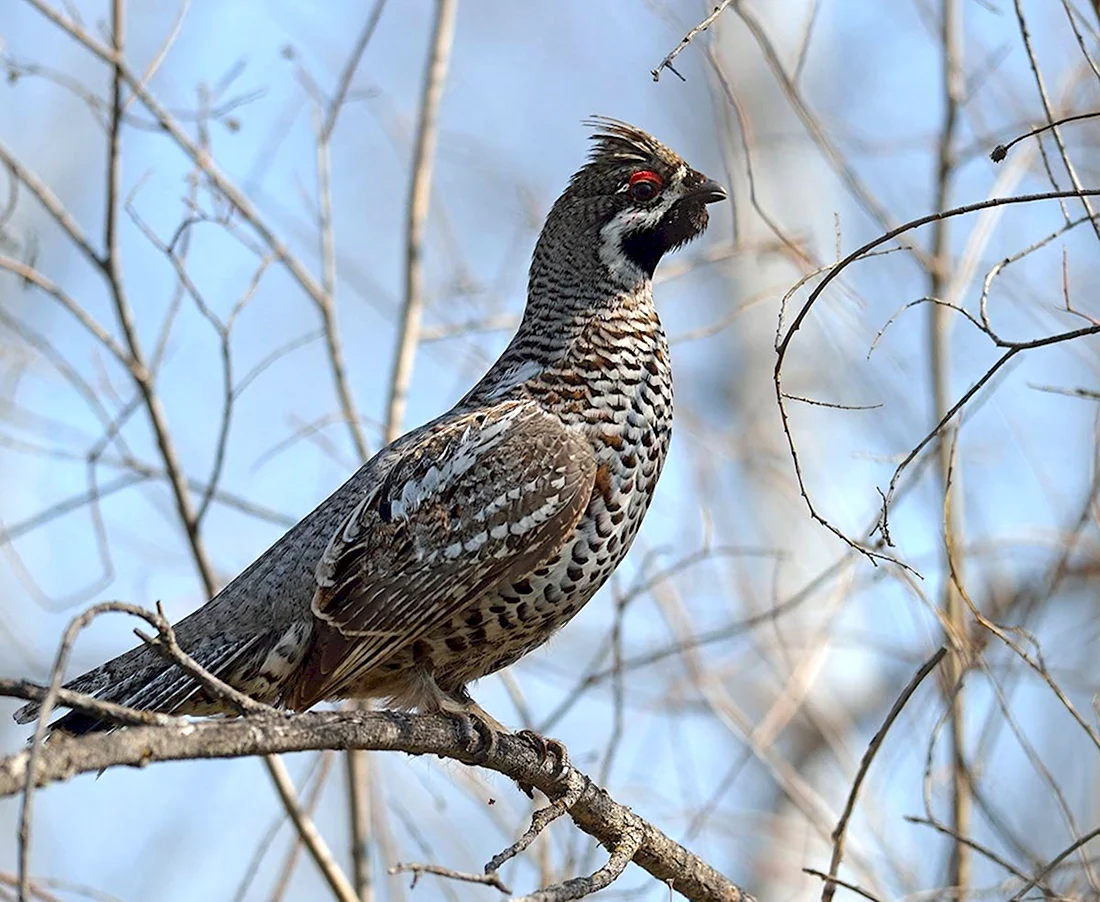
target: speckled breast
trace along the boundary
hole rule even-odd
[[[571,539],[552,557],[527,578],[499,588],[425,637],[422,648],[438,683],[445,691],[506,667],[543,642],[570,620],[606,581],[627,552],[643,521],[662,469],[671,436],[672,414],[672,386],[667,343],[655,315],[651,321],[625,328],[614,320],[603,323],[587,337],[593,346],[578,348],[576,365],[548,370],[527,388],[532,396],[571,427],[585,432],[596,453],[598,468],[591,500]]]

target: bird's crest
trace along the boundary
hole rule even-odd
[[[627,123],[609,117],[593,116],[583,121],[584,125],[595,130],[590,139],[594,142],[585,170],[641,164],[648,165],[657,160],[673,170],[683,162],[677,154],[646,132]]]

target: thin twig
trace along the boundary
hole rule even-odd
[[[578,782],[569,785],[565,794],[556,799],[549,805],[534,812],[528,829],[512,844],[492,858],[484,867],[485,873],[495,873],[507,862],[529,847],[534,840],[554,821],[569,812],[585,790],[584,784]]]
[[[56,692],[56,703],[70,709],[86,713],[120,725],[166,725],[176,722],[176,717],[162,713],[131,708],[61,688]],[[49,687],[43,686],[28,680],[17,680],[0,678],[0,696],[22,699],[43,704],[49,692]]]
[[[345,756],[348,800],[349,840],[352,863],[352,873],[358,898],[362,902],[369,902],[373,892],[370,826],[372,818],[372,787],[370,777],[370,762],[368,753],[361,751],[348,751]]]
[[[586,877],[576,877],[516,899],[515,902],[567,902],[591,895],[609,886],[621,875],[641,845],[642,835],[638,822],[634,821],[626,824],[615,843],[611,847],[611,853],[607,863]]]
[[[409,887],[415,887],[421,875],[429,874],[459,881],[491,886],[510,896],[511,891],[495,872],[483,874],[475,874],[457,871],[437,865],[420,863],[399,863],[388,869],[388,873],[392,875],[410,872],[413,876]]]
[[[1016,144],[1028,138],[1036,136],[1064,124],[1100,117],[1100,112],[1090,112],[1062,117],[1032,129],[1017,136],[1005,144],[997,144],[988,156],[995,162],[1000,163],[1006,158],[1009,150]]]
[[[962,836],[946,825],[932,819],[913,816],[905,816],[905,820],[910,823],[928,826],[950,837],[954,842],[966,844],[977,852],[1004,869],[1008,872],[1022,879],[1027,879],[1027,875],[995,852],[969,837]]]
[[[365,51],[374,33],[386,4],[386,0],[377,0],[363,27],[351,52],[345,62],[338,79],[336,87],[331,96],[322,126],[321,133],[326,140],[332,135],[339,115],[343,107],[353,78]]]
[[[62,289],[35,268],[12,258],[0,254],[0,270],[6,270],[16,275],[28,285],[32,285],[56,299],[68,312],[74,316],[89,333],[127,369],[134,373],[135,365],[129,354],[103,326],[96,321],[92,315]],[[0,144],[0,159],[6,150]]]
[[[365,462],[370,455],[363,427],[347,376],[346,365],[337,321],[336,300],[336,255],[331,196],[329,135],[325,130],[318,113],[317,133],[317,172],[319,208],[318,227],[322,265],[321,287],[323,295],[319,308],[323,334],[332,368],[337,396],[359,463]]]
[[[1100,240],[1100,222],[1097,218],[1087,194],[1084,190],[1076,169],[1068,152],[1054,115],[1043,77],[1031,41],[1030,35],[1021,0],[1014,0],[1014,7],[1023,45],[1029,62],[1047,121],[1067,174],[1074,189],[1079,193],[1078,197],[1084,208],[1098,240]]]
[[[1081,836],[1048,862],[1040,871],[1026,882],[1024,886],[1013,895],[1009,902],[1020,902],[1025,894],[1044,879],[1064,860],[1074,852],[1082,848],[1088,843],[1100,837],[1100,828],[1097,828]]]
[[[1083,193],[1089,196],[1100,196],[1100,189],[1091,189],[1085,192],[1056,191],[989,199],[929,214],[903,224],[884,233],[852,252],[828,270],[803,304],[776,346],[777,355],[773,370],[773,382],[782,426],[794,467],[800,493],[810,512],[811,517],[852,548],[874,560],[885,559],[904,566],[889,556],[853,540],[820,513],[808,493],[803,475],[800,456],[795,443],[783,386],[783,369],[791,343],[817,301],[831,282],[842,274],[852,263],[865,258],[868,253],[902,235],[941,219],[969,214],[997,206],[1021,204],[1079,196]],[[949,421],[1014,357],[1023,351],[1072,340],[1100,332],[1100,327],[1093,326],[1028,341],[1016,342],[997,339],[993,343],[1007,350],[981,378],[965,392],[896,468],[886,495],[889,503],[897,489],[902,474],[945,424]]]
[[[857,885],[841,879],[837,877],[812,868],[802,868],[803,873],[821,878],[825,883],[826,888],[830,888],[835,889],[836,886],[843,887],[872,902],[882,902],[879,898],[868,891],[863,889]]]
[[[777,84],[827,162],[862,208],[885,230],[896,229],[896,222],[869,187],[859,176],[850,162],[824,127],[786,71],[779,53],[767,32],[749,4],[739,2],[733,9],[742,20],[760,49]],[[926,267],[929,261],[922,248],[912,245],[908,250]]]
[[[264,762],[284,806],[295,826],[298,834],[307,847],[338,902],[359,902],[354,888],[343,873],[313,821],[300,804],[293,783],[279,755],[264,755]]]
[[[683,52],[696,36],[710,27],[733,0],[721,0],[707,17],[689,31],[680,42],[661,62],[655,69],[651,70],[651,74],[655,82],[659,81],[661,73],[666,68],[683,81],[687,81],[672,65],[679,54]]]
[[[329,751],[320,752],[318,772],[302,807],[307,816],[312,817],[321,798],[321,794],[332,768],[336,753]],[[283,863],[283,869],[271,897],[271,902],[280,902],[290,888],[293,874],[303,843],[302,833],[296,831],[293,844]]]
[[[108,125],[108,140],[103,257],[96,259],[109,287],[116,313],[134,365],[131,371],[144,403],[173,495],[180,521],[188,540],[193,561],[208,597],[213,597],[218,587],[216,576],[201,538],[199,524],[183,471],[151,373],[147,369],[132,308],[124,290],[118,239],[118,213],[120,204],[122,151],[121,137],[124,77],[123,73],[125,13],[124,0],[112,0],[112,50],[113,62],[111,114]]]
[[[892,706],[881,726],[875,734],[862,758],[851,788],[842,814],[833,833],[833,849],[828,877],[822,892],[822,902],[830,902],[834,895],[837,875],[844,852],[845,839],[848,823],[853,813],[860,789],[874,759],[891,727],[923,680],[939,665],[947,653],[947,648],[941,646],[917,671]]]
[[[52,667],[49,687],[42,698],[26,766],[19,830],[19,860],[20,900],[28,898],[28,872],[34,783],[31,778],[43,747],[50,715],[62,692],[61,683],[71,650],[79,633],[97,617],[105,613],[121,612],[142,618],[158,631],[158,637],[154,639],[139,635],[160,650],[171,660],[196,679],[212,696],[229,701],[243,713],[267,714],[276,713],[273,709],[242,694],[208,672],[182,651],[177,643],[170,623],[159,609],[155,614],[131,604],[114,601],[95,605],[73,619],[64,634]],[[154,721],[162,727],[178,722],[173,717]],[[128,709],[123,709],[124,721],[135,722]],[[111,705],[107,710],[117,710],[120,706]],[[103,711],[104,702],[96,705]]]
[[[60,13],[43,0],[26,0],[41,14],[104,62],[112,66],[157,122],[159,130],[167,134],[203,173],[213,185],[258,235],[316,306],[323,317],[327,302],[323,288],[247,197],[219,168],[207,150],[190,138],[180,122],[148,89],[141,78],[128,67],[120,54],[94,37],[79,22]],[[346,400],[350,395],[339,387],[347,385],[341,355],[332,353],[330,348],[329,358],[338,397]],[[349,421],[354,420],[354,409],[342,404],[342,416]],[[0,144],[0,158],[4,158],[4,149]],[[66,214],[66,223],[72,224],[71,218]]]
[[[257,846],[234,895],[233,902],[243,902],[260,871],[263,860],[280,829],[287,820],[285,810],[277,816]],[[304,809],[312,818],[320,798],[324,783],[323,778],[327,776],[336,754],[332,752],[322,752],[317,758],[306,776],[307,781],[317,773],[304,802]],[[283,869],[275,884],[271,902],[280,902],[289,886],[302,844],[301,836],[296,832],[293,838],[293,845],[284,862]]]

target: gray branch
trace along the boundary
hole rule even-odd
[[[179,721],[159,726],[132,727],[111,733],[72,737],[57,734],[40,750],[35,765],[35,785],[40,787],[85,773],[121,766],[142,767],[159,761],[242,757],[328,749],[355,749],[404,752],[413,755],[432,754],[494,770],[523,785],[539,789],[551,799],[576,796],[568,812],[577,826],[615,854],[637,845],[630,860],[692,902],[753,902],[751,897],[723,875],[608,794],[578,770],[540,752],[522,737],[501,733],[490,743],[472,749],[459,722],[445,715],[416,715],[393,712],[339,711],[285,715],[254,715],[233,720]],[[15,795],[23,790],[30,761],[29,750],[0,758],[0,797]]]

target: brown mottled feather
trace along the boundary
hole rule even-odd
[[[315,643],[285,702],[292,708],[307,708],[320,699],[343,696],[356,679],[479,599],[491,586],[523,576],[557,551],[573,531],[591,496],[596,466],[590,443],[530,402],[507,402],[458,419],[431,435],[417,453],[404,455],[378,490],[363,501],[334,536],[318,568],[319,586],[312,605],[319,624]]]

